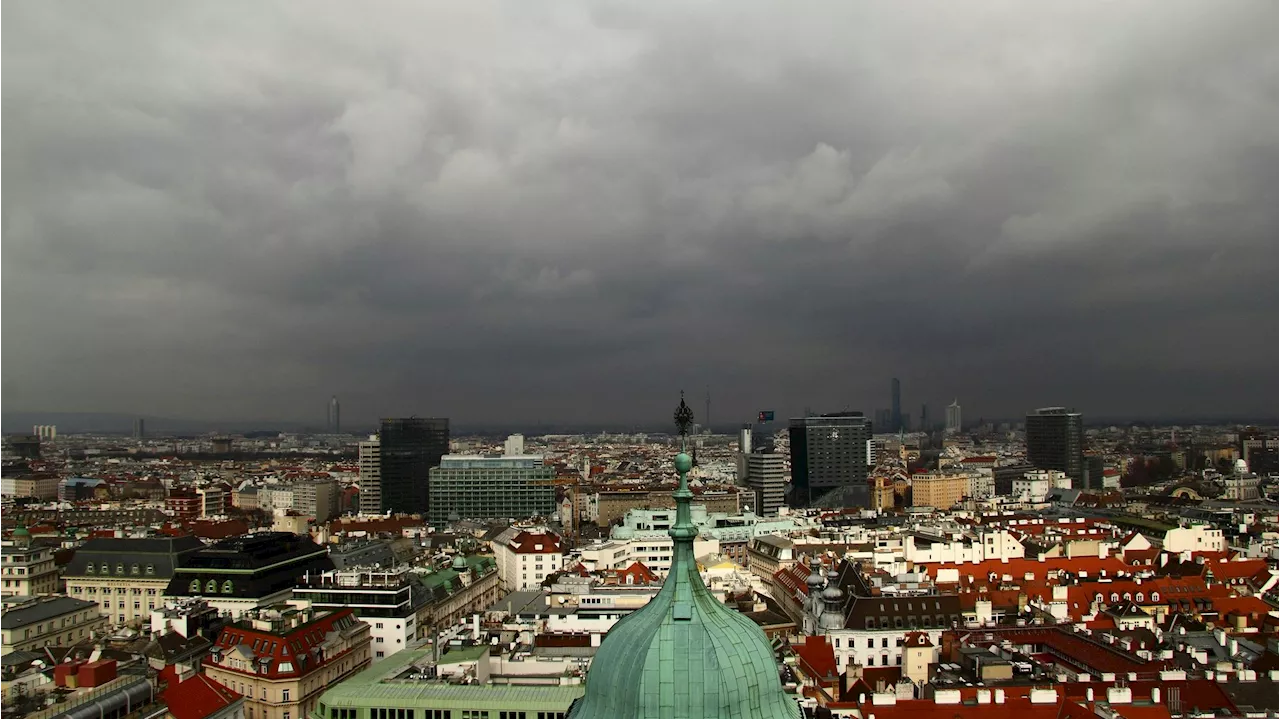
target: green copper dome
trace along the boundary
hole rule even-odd
[[[660,591],[647,605],[622,619],[609,631],[592,661],[584,697],[570,710],[570,719],[715,719],[723,716],[738,719],[799,719],[799,704],[783,691],[773,648],[763,631],[747,617],[717,601],[701,580],[692,549],[697,530],[690,518],[691,493],[686,480],[693,461],[682,451],[675,460],[681,483],[674,493],[678,517],[669,532],[675,543],[671,570]]]

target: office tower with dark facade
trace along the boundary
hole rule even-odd
[[[386,512],[427,514],[429,507],[429,473],[431,468],[438,466],[449,448],[449,424],[447,418],[420,418],[382,419],[379,437],[380,490],[381,510]]]
[[[340,405],[336,396],[332,396],[328,407],[327,424],[327,431],[332,434],[340,434]]]
[[[1027,461],[1038,469],[1049,469],[1063,471],[1071,478],[1073,488],[1084,489],[1085,475],[1083,425],[1082,415],[1063,407],[1040,408],[1026,416],[1026,435]]]
[[[903,418],[901,410],[901,386],[898,378],[892,378],[891,383],[891,415],[892,431],[896,432],[902,429],[902,422]]]
[[[843,412],[791,419],[789,429],[792,477],[791,489],[787,501],[792,507],[806,507],[821,499],[823,503],[849,507],[867,507],[869,502],[868,469],[875,463],[871,421],[859,412]]]

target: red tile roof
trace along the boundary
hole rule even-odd
[[[238,623],[225,627],[213,649],[224,658],[214,662],[221,668],[235,670],[226,660],[227,656],[242,650],[251,655],[255,667],[267,666],[266,671],[250,672],[273,679],[306,675],[352,650],[348,649],[333,655],[328,655],[322,649],[328,634],[360,623],[350,608],[336,610],[319,618],[280,633],[254,629],[250,623]],[[282,663],[287,669],[282,671]]]
[[[537,534],[526,531],[522,531],[508,542],[508,547],[517,554],[563,554],[564,550],[559,537],[553,533]]]
[[[239,699],[240,695],[203,674],[197,674],[183,682],[171,684],[161,696],[176,719],[204,719],[229,706]]]
[[[793,649],[798,659],[798,666],[804,674],[822,683],[827,680],[838,681],[840,674],[837,668],[833,647],[827,641],[826,636],[806,636],[803,644],[793,645]]]

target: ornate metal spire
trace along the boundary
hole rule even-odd
[[[692,426],[694,417],[692,410],[685,402],[684,392],[682,389],[680,404],[674,414],[674,420],[679,434],[681,438],[681,451],[685,449],[686,440]]]

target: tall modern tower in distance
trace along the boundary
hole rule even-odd
[[[1084,489],[1084,448],[1082,415],[1063,407],[1049,407],[1036,410],[1026,416],[1026,441],[1028,462],[1038,469],[1049,469],[1062,471],[1070,477],[1074,488]]]
[[[893,432],[897,432],[902,428],[901,395],[901,386],[898,378],[892,378],[891,383],[891,416],[890,418]]]
[[[946,434],[954,434],[960,432],[962,427],[962,422],[961,407],[958,403],[958,399],[946,408]]]
[[[331,434],[340,434],[340,406],[337,397],[332,395],[328,408],[327,432]]]
[[[793,507],[807,507],[830,493],[824,504],[848,507],[867,507],[869,502],[868,469],[875,464],[872,422],[860,412],[842,412],[791,419],[789,429],[792,476],[791,492],[786,501]]]
[[[439,466],[442,458],[449,451],[449,423],[447,418],[412,418],[382,419],[379,437],[380,504],[383,512],[428,514],[429,506],[429,488],[430,468]]]

